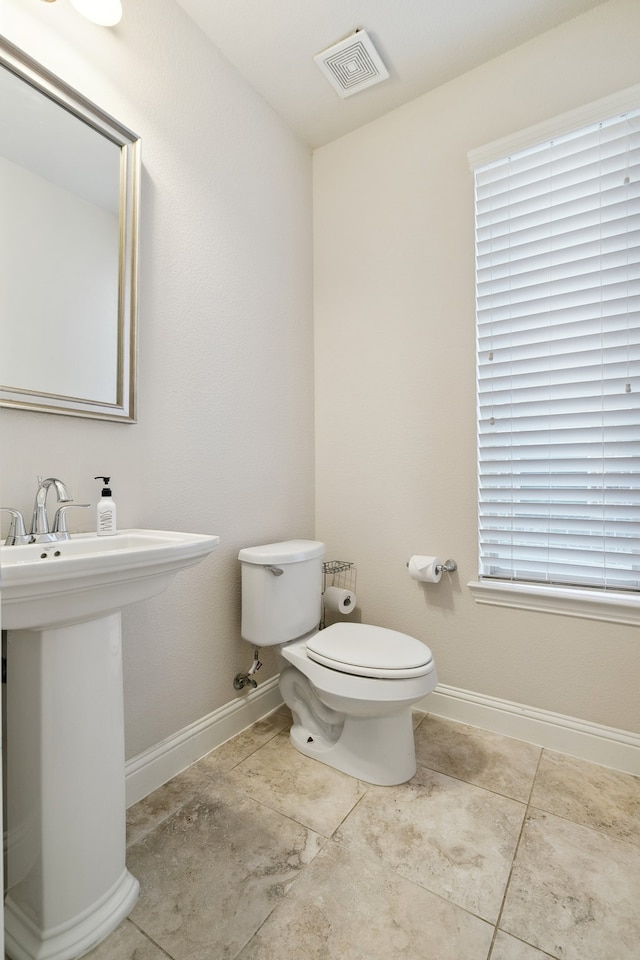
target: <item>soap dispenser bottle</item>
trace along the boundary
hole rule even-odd
[[[111,496],[111,490],[108,486],[111,477],[105,477],[98,476],[93,479],[99,479],[103,481],[105,485],[102,490],[101,498],[97,505],[97,535],[113,535],[117,532],[116,521],[116,505]]]

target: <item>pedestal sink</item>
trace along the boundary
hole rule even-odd
[[[111,932],[132,909],[138,894],[138,884],[125,867],[125,815],[124,738],[120,609],[163,591],[176,573],[204,559],[218,544],[219,537],[150,530],[127,530],[113,536],[77,535],[68,541],[0,547],[2,628],[8,630],[7,649],[7,888],[5,926],[7,955],[14,960],[69,960],[82,956]]]

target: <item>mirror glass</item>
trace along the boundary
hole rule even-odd
[[[2,406],[134,422],[135,418],[137,217],[139,180],[139,138],[14,47],[0,39],[0,355],[0,402]]]

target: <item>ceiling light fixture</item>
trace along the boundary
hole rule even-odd
[[[71,5],[86,19],[96,24],[103,26],[113,26],[120,22],[122,15],[122,7],[121,0],[70,0]],[[45,0],[45,2],[55,2],[55,0]]]

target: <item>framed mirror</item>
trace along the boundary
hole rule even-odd
[[[140,140],[135,134],[0,37],[0,319],[0,406],[128,422],[135,422],[136,374],[136,294],[140,160]]]

